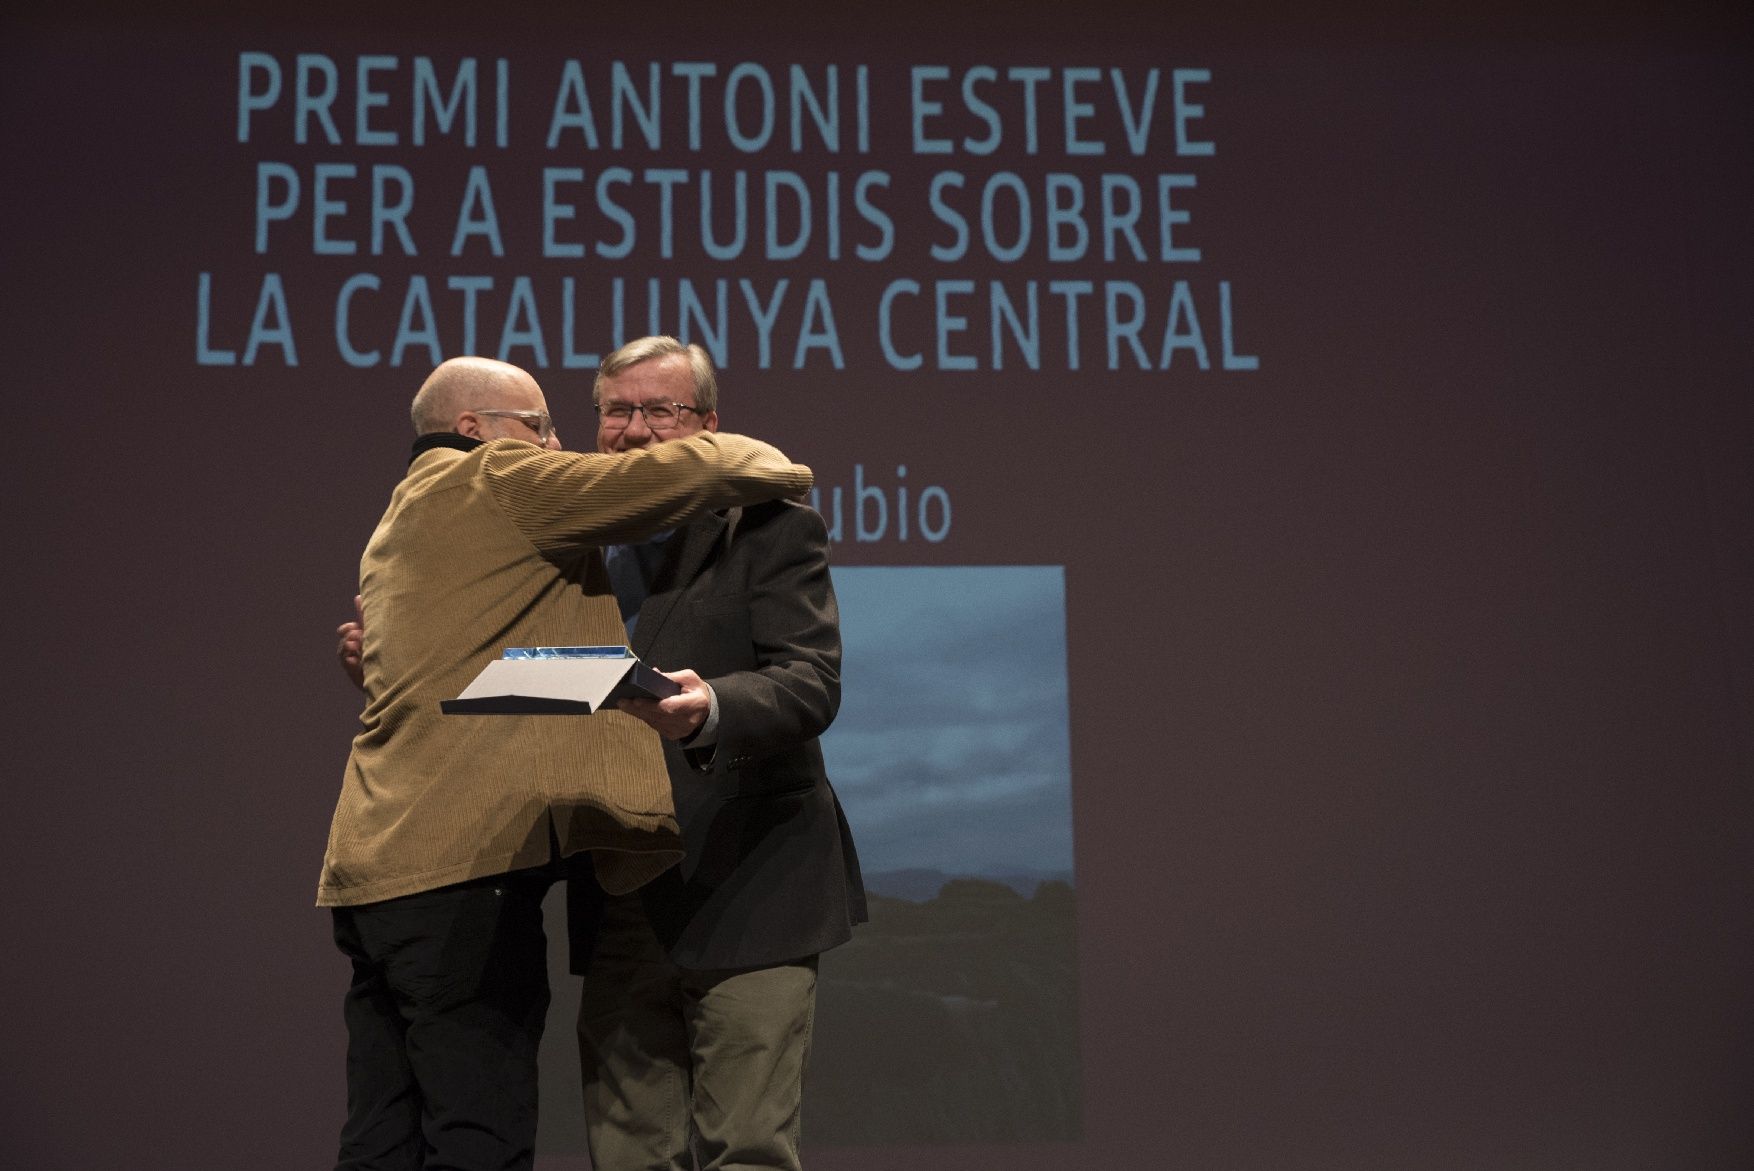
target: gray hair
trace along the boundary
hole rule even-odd
[[[697,344],[685,345],[672,336],[655,335],[632,340],[602,359],[593,386],[593,405],[600,405],[603,385],[606,380],[640,363],[674,354],[686,354],[691,371],[695,392],[695,407],[701,415],[716,411],[717,393],[716,372],[707,350]]]

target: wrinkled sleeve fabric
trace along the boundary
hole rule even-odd
[[[706,432],[635,451],[611,454],[555,452],[514,440],[490,443],[481,471],[498,506],[545,555],[584,545],[597,546],[643,540],[703,512],[803,495],[813,482],[809,468],[789,462],[781,452],[765,443],[736,435]]]

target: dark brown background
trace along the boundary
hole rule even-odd
[[[846,372],[726,370],[728,426],[769,438],[843,485],[854,461],[947,485],[957,510],[944,544],[837,546],[837,562],[1067,565],[1085,1137],[1053,1146],[813,1149],[816,1169],[1169,1166],[1209,1169],[1743,1168],[1754,1157],[1750,828],[1754,310],[1754,40],[1729,5],[1477,7],[1466,17],[1404,16],[1393,6],[1007,6],[898,2],[832,13],[772,3],[704,8],[377,6],[369,15],[292,4],[246,17],[174,2],[151,17],[62,5],[7,15],[0,83],[8,647],[5,1040],[0,1162],[22,1168],[294,1169],[325,1165],[341,1113],[340,962],[311,894],[354,710],[328,654],[364,539],[404,458],[406,400],[425,369],[349,370],[319,327],[300,331],[300,367],[198,368],[193,359],[195,274],[242,283],[273,267],[318,305],[346,272],[561,272],[517,252],[498,264],[252,255],[248,225],[253,162],[277,153],[232,135],[238,51],[507,56],[529,73],[567,57],[868,64],[1112,65],[1210,68],[1208,137],[1187,238],[1206,250],[1194,280],[1232,280],[1253,373],[1104,371],[1088,337],[1085,369],[901,375],[850,341]],[[945,272],[901,256],[873,274],[822,265],[857,303],[893,276],[1056,277],[1043,266]],[[584,378],[539,372],[573,445],[585,441]],[[296,161],[375,161],[369,150],[308,148]],[[515,150],[489,161],[509,174],[547,161]],[[668,165],[775,165],[714,155]],[[993,162],[913,159],[923,171]]]

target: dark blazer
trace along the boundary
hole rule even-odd
[[[694,969],[767,966],[817,953],[848,941],[853,926],[866,918],[865,896],[851,833],[826,773],[818,738],[838,711],[841,647],[823,518],[802,504],[780,501],[696,518],[669,538],[652,592],[640,609],[631,644],[642,661],[660,669],[694,668],[715,690],[719,707],[718,740],[713,748],[691,751],[666,740],[664,747],[686,858],[639,892],[660,941],[678,966]],[[587,966],[603,895],[582,867],[569,886],[569,923],[575,972]]]

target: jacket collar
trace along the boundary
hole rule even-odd
[[[684,591],[700,574],[714,550],[718,547],[741,513],[741,509],[733,508],[724,513],[711,513],[699,516],[681,528],[669,542],[671,547],[654,583],[653,591],[642,611],[634,636],[636,654],[654,642]]]
[[[436,432],[419,436],[414,442],[409,462],[411,464],[423,454],[429,451],[442,448],[447,448],[466,452],[482,445],[482,440],[465,436],[452,432]]]

